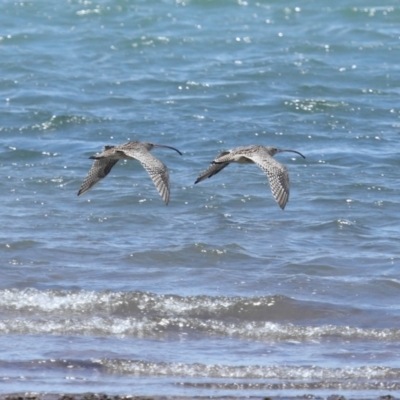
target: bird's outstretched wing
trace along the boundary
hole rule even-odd
[[[211,164],[207,170],[206,170],[201,174],[199,176],[195,182],[195,184],[196,184],[207,178],[209,178],[221,171],[224,168],[230,164],[228,163],[211,163]]]
[[[162,162],[152,155],[149,151],[143,149],[139,151],[134,151],[124,150],[125,154],[130,157],[137,159],[145,169],[147,171],[160,195],[168,206],[170,195],[170,183],[168,169]]]
[[[113,167],[119,160],[114,160],[105,158],[103,159],[95,160],[92,165],[91,169],[90,169],[88,174],[83,182],[79,191],[78,196],[82,195],[93,187],[97,183],[102,179],[107,176]]]
[[[271,156],[267,154],[259,154],[255,153],[247,157],[251,160],[261,168],[261,169],[268,177],[272,193],[276,201],[282,210],[284,209],[289,199],[290,188],[290,184],[288,171],[286,167],[282,164],[277,161]]]
[[[227,166],[229,165],[229,162],[220,162],[217,160],[221,157],[226,155],[230,153],[229,151],[225,151],[225,152],[220,153],[210,165],[204,172],[200,174],[195,183],[196,184],[202,181],[207,178],[210,178],[219,172]]]

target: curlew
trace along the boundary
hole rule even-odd
[[[298,154],[304,158],[306,157],[299,152],[294,150],[279,149],[274,147],[270,147],[259,145],[253,145],[240,147],[223,152],[216,157],[207,170],[200,175],[195,182],[195,184],[218,173],[229,164],[233,162],[240,163],[256,163],[268,177],[272,193],[276,201],[283,211],[289,199],[289,177],[287,168],[272,157],[277,153],[282,152],[292,152]]]
[[[83,194],[89,190],[102,179],[106,177],[116,163],[121,159],[134,159],[138,160],[150,176],[156,188],[166,204],[168,204],[170,195],[170,185],[168,169],[164,164],[149,152],[154,148],[167,148],[172,149],[182,155],[180,151],[173,147],[143,142],[131,141],[121,145],[115,146],[105,146],[103,152],[97,154],[88,158],[94,159],[93,164],[78,193],[78,196]]]

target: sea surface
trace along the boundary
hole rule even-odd
[[[373,398],[400,393],[400,2],[289,0],[141,0],[34,0],[0,2],[0,255],[0,393],[30,392],[197,396],[329,396],[333,394],[354,398]],[[154,149],[151,153],[168,166],[171,183],[171,202],[166,206],[139,161],[120,161],[104,180],[80,197],[76,195],[93,162],[88,158],[107,145],[118,145],[130,139],[177,147],[183,155],[167,149]],[[290,201],[283,212],[274,200],[265,174],[255,165],[231,165],[212,178],[195,185],[196,178],[221,151],[254,143],[299,151],[307,158],[283,151],[274,158],[288,167],[291,181]]]

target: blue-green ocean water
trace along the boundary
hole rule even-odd
[[[54,393],[106,392],[111,394],[239,396],[343,395],[363,398],[400,393],[400,155],[400,2],[239,0],[53,1],[0,2],[0,171],[1,230],[0,329],[0,393],[31,391]],[[128,140],[147,141],[177,147],[183,156],[167,149],[155,149],[152,153],[168,166],[171,180],[171,202],[166,207],[138,161],[119,162],[105,179],[83,197],[76,194],[92,163],[88,158],[106,145],[122,144]],[[252,143],[299,150],[306,160],[288,152],[274,157],[288,167],[291,180],[291,199],[283,212],[273,200],[266,175],[255,165],[232,165],[210,179],[195,185],[196,178],[222,150]]]

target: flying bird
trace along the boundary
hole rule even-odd
[[[121,159],[134,159],[138,160],[150,176],[155,186],[163,200],[168,204],[170,196],[170,185],[168,169],[164,164],[149,152],[154,148],[167,148],[172,149],[182,155],[180,151],[173,147],[144,142],[132,141],[116,146],[105,146],[102,152],[88,158],[94,159],[93,164],[78,193],[78,197],[89,190],[102,179],[107,176],[115,164]]]
[[[195,182],[196,184],[207,178],[209,178],[218,173],[232,162],[241,163],[256,163],[268,177],[272,193],[276,201],[283,211],[289,199],[290,185],[289,177],[287,168],[272,157],[277,153],[284,152],[292,152],[298,154],[305,159],[305,156],[298,151],[292,150],[280,149],[273,147],[258,145],[250,145],[236,148],[223,152],[216,157],[207,170],[200,175]]]

